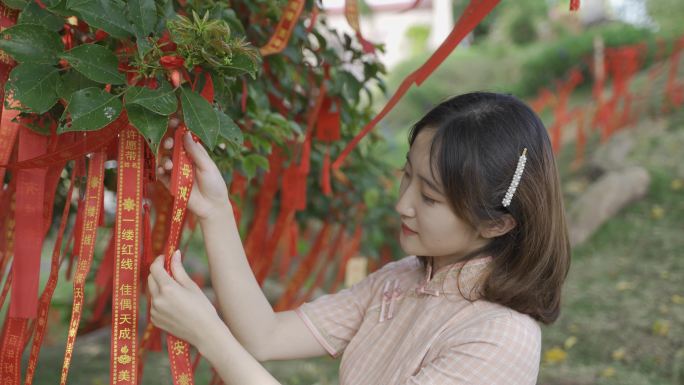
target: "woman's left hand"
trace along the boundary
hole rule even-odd
[[[176,250],[172,258],[171,267],[173,278],[164,270],[164,255],[157,257],[151,265],[148,280],[148,285],[151,295],[151,322],[161,329],[197,347],[203,332],[210,330],[218,322],[223,323],[213,305],[200,288],[188,275],[182,265],[180,258],[180,251]]]

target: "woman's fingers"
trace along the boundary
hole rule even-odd
[[[195,286],[195,282],[190,278],[182,264],[180,256],[180,251],[177,249],[172,257],[171,268],[174,278],[183,286],[187,288],[192,288]]]
[[[164,256],[160,254],[153,262],[150,266],[150,273],[160,289],[163,285],[171,285],[175,284],[175,281],[169,274],[165,269],[164,264]]]
[[[173,148],[173,137],[168,137],[164,140],[163,145],[164,149],[169,150]]]
[[[206,150],[200,143],[196,143],[192,138],[191,134],[188,131],[184,136],[183,134],[184,147],[187,152],[199,170],[204,171],[208,170],[213,164],[213,160],[209,156]]]
[[[161,166],[157,168],[157,180],[161,181],[164,186],[168,189],[170,185],[170,177],[164,170]]]
[[[148,286],[150,293],[152,297],[156,297],[159,293],[159,287],[152,274],[148,274]]]

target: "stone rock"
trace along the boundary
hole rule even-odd
[[[609,171],[614,171],[622,169],[626,166],[627,158],[635,144],[635,139],[632,133],[628,131],[622,131],[613,135],[606,144],[598,147],[592,155],[587,165],[589,170],[590,175],[598,176]]]
[[[572,246],[578,245],[586,240],[606,221],[628,204],[645,196],[650,182],[650,176],[644,168],[637,166],[630,166],[621,170],[607,172],[588,187],[586,191],[573,203],[568,213],[568,221],[570,242]]]

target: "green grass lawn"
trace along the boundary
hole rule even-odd
[[[684,189],[681,185],[684,178],[683,158],[681,150],[684,146],[684,125],[672,123],[666,132],[657,136],[640,135],[630,160],[647,168],[652,178],[651,185],[646,197],[624,209],[599,229],[589,241],[573,250],[572,266],[565,289],[563,312],[557,323],[544,329],[544,352],[558,346],[556,361],[551,353],[542,365],[540,376],[540,384],[684,384],[684,262],[682,249],[684,245]]]

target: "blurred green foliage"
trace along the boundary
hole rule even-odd
[[[592,61],[594,38],[598,36],[602,37],[606,47],[615,47],[643,42],[647,44],[648,53],[646,62],[641,65],[648,65],[653,60],[657,47],[655,35],[647,29],[617,22],[586,29],[578,34],[566,36],[560,39],[547,43],[541,42],[534,47],[528,58],[521,63],[521,78],[512,91],[521,96],[533,96],[540,88],[553,85],[554,80],[562,78],[572,68],[579,65],[585,79],[591,78],[590,69]]]
[[[651,19],[657,24],[659,32],[665,34],[681,34],[684,30],[684,22],[682,22],[682,18],[684,15],[684,2],[680,0],[646,0],[646,8]],[[629,2],[633,2],[637,0],[626,0]]]

